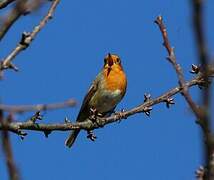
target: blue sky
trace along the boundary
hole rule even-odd
[[[157,15],[162,15],[167,26],[170,40],[175,49],[177,60],[182,66],[186,79],[190,79],[194,76],[188,73],[191,63],[197,63],[197,56],[191,18],[191,10],[190,1],[184,0],[147,1],[137,0],[95,0],[91,1],[83,0],[72,0],[68,1],[61,1],[54,15],[54,19],[42,30],[28,49],[20,54],[14,61],[21,71],[17,73],[11,71],[5,72],[5,80],[0,82],[1,102],[8,104],[30,104],[59,102],[74,97],[78,102],[78,106],[74,108],[48,112],[44,114],[44,123],[64,122],[65,115],[74,121],[82,100],[91,82],[102,67],[104,56],[109,52],[119,54],[128,78],[128,87],[126,95],[122,102],[118,105],[117,110],[123,109],[129,109],[143,102],[143,93],[151,93],[152,97],[156,97],[177,85],[177,77],[171,66],[165,59],[167,54],[162,44],[162,38],[158,28],[153,22]],[[87,140],[85,131],[81,133],[73,149],[69,149],[64,146],[64,141],[69,132],[53,132],[48,139],[42,133],[30,132],[23,142],[18,136],[11,134],[14,155],[23,180],[33,180],[40,179],[55,180],[84,179],[89,178],[95,180],[124,179],[122,180],[137,179],[160,180],[187,180],[194,179],[194,171],[203,163],[202,152],[201,131],[182,96],[178,94],[175,98],[176,105],[169,109],[163,104],[155,106],[150,117],[140,114],[131,117],[119,124],[112,124],[95,131],[98,138],[96,142],[91,142]],[[11,29],[0,45],[0,57],[4,58],[19,41],[22,31],[31,31],[45,13],[49,6],[47,5],[39,11],[20,19]],[[206,6],[206,31],[210,54],[214,56],[214,40],[212,17],[214,2],[209,0]],[[2,156],[0,156],[0,176],[7,180],[6,171]],[[199,103],[199,91],[196,87],[190,90],[195,101]],[[24,121],[33,114],[16,115],[17,120]]]

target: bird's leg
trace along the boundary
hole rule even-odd
[[[89,119],[93,122],[94,122],[96,118],[96,114],[97,112],[96,108],[91,107],[90,110],[90,114]]]
[[[91,141],[95,141],[97,138],[93,131],[92,130],[88,130],[87,133],[88,133],[87,138],[91,140]]]
[[[99,122],[97,118],[98,117],[103,117],[103,114],[99,113],[96,108],[92,107],[91,109],[90,107],[90,114],[89,118],[92,122],[97,124],[97,125],[101,127],[99,124]],[[87,138],[91,140],[91,141],[95,141],[97,138],[93,131],[94,130],[88,130],[87,133],[88,133]]]
[[[99,117],[103,117],[103,114],[98,112],[97,109],[92,107],[91,109],[90,107],[90,114],[89,118],[92,122],[96,122],[98,116]]]

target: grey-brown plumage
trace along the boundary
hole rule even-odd
[[[90,87],[89,90],[84,99],[79,113],[77,118],[77,122],[81,122],[84,121],[89,118],[91,109],[96,109],[97,112],[103,114],[101,115],[105,115],[113,111],[116,106],[121,100],[125,94],[127,82],[126,77],[121,64],[120,58],[116,55],[114,55],[108,54],[105,59],[104,62],[104,66],[101,72],[99,73],[94,81]],[[66,146],[71,147],[75,141],[80,131],[81,130],[74,130],[69,136],[65,142]]]

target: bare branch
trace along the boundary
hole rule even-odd
[[[0,110],[6,111],[7,112],[16,113],[20,113],[32,111],[41,111],[52,110],[65,108],[72,107],[76,105],[76,101],[72,99],[70,99],[64,102],[49,104],[45,104],[29,105],[6,105],[0,104]]]
[[[50,124],[34,123],[29,121],[25,122],[14,122],[7,124],[0,124],[0,130],[6,130],[11,131],[16,133],[21,130],[30,130],[46,132],[57,131],[65,131],[77,129],[91,130],[102,127],[107,124],[127,119],[127,117],[128,117],[137,113],[141,113],[145,112],[146,109],[160,103],[166,103],[166,100],[169,99],[176,94],[181,92],[182,88],[179,86],[172,89],[160,96],[154,99],[148,99],[147,101],[140,105],[130,110],[114,114],[112,116],[105,118],[97,118],[95,122],[88,119],[87,121],[81,122],[71,123],[66,121],[65,123]],[[200,74],[193,79],[192,80],[185,83],[185,86],[190,87],[203,84],[204,83],[203,76],[204,75]],[[214,66],[210,71],[210,76],[214,74]]]
[[[17,71],[18,69],[12,62],[15,57],[22,51],[26,49],[34,39],[36,36],[47,23],[52,17],[53,14],[56,8],[56,7],[60,1],[61,0],[53,0],[52,4],[47,14],[41,21],[38,26],[35,27],[31,33],[26,33],[25,31],[22,35],[21,41],[19,43],[15,49],[0,63],[0,72],[1,72],[6,69],[12,69]]]
[[[5,158],[7,166],[9,177],[10,180],[18,180],[20,179],[18,171],[16,166],[15,163],[13,156],[12,147],[10,142],[10,138],[9,133],[8,131],[3,131],[1,132],[2,140],[2,148],[5,155]],[[3,123],[3,112],[4,111],[0,110],[0,123]],[[11,123],[11,116],[9,116],[6,121],[8,121],[5,123]]]
[[[210,98],[208,91],[209,93],[209,68],[208,64],[202,66],[200,69],[194,65],[192,65],[193,72],[196,73],[200,72],[203,73],[204,79],[206,86],[206,88],[204,92],[204,102],[205,106],[202,108],[196,105],[192,99],[191,95],[189,94],[187,86],[185,85],[185,81],[183,73],[181,68],[179,64],[177,64],[175,55],[174,50],[170,45],[168,38],[166,29],[161,16],[158,16],[155,22],[159,27],[163,37],[164,41],[164,45],[168,53],[169,57],[167,58],[169,61],[173,66],[177,74],[179,81],[179,83],[182,89],[182,94],[186,100],[198,120],[197,122],[201,127],[203,131],[205,139],[207,154],[208,158],[207,162],[209,162],[209,160],[213,159],[213,155],[214,139],[212,133],[210,129],[208,114],[207,115],[208,111],[209,104],[208,106],[209,96]],[[203,58],[202,63],[202,64],[205,63],[209,62],[206,60],[207,57],[205,49],[203,45],[204,45],[204,40],[201,35],[202,31],[201,28],[196,34],[199,36],[200,33],[199,41],[202,45],[198,46],[201,48],[200,54],[201,52],[200,57]],[[198,14],[199,9],[198,4],[199,3],[200,5],[201,0],[193,0],[197,5],[196,10]],[[196,24],[197,23],[196,27],[199,28],[198,21],[202,21],[201,20],[197,20]],[[213,174],[211,179],[213,179],[214,177],[214,166],[213,168]],[[210,171],[208,169],[208,175]]]
[[[209,60],[207,51],[207,47],[206,43],[204,30],[203,25],[203,7],[202,7],[204,2],[201,0],[192,0],[193,12],[193,22],[195,34],[196,42],[198,43],[196,43],[198,50],[199,60],[201,61],[201,65],[207,65],[209,64]],[[206,73],[206,72],[207,71],[203,72]],[[207,66],[203,67],[204,68]]]
[[[0,30],[0,42],[4,36],[10,28],[17,20],[18,18],[19,20],[20,16],[24,14],[26,10],[26,4],[27,0],[18,0],[15,6],[3,19],[1,23]]]
[[[214,137],[212,132],[211,131],[211,113],[210,104],[211,90],[209,85],[202,93],[202,102],[203,118],[199,123],[200,125],[204,127],[204,132],[205,142],[204,146],[205,150],[205,161],[207,170],[205,171],[204,175],[204,179],[214,179]],[[197,50],[199,58],[199,62],[201,65],[201,70],[203,73],[206,84],[209,84],[208,68],[210,59],[209,58],[207,50],[207,45],[205,37],[204,25],[203,20],[204,20],[203,5],[206,1],[198,0],[192,0],[193,14],[193,21],[195,36],[197,48]]]
[[[2,0],[0,3],[0,9],[2,9],[6,7],[10,4],[16,0]]]
[[[162,16],[158,16],[155,21],[155,22],[159,27],[163,37],[164,43],[163,43],[167,51],[169,56],[167,58],[172,65],[176,72],[179,80],[179,85],[180,85],[182,89],[182,93],[184,97],[195,114],[198,119],[201,119],[202,117],[201,111],[194,102],[191,97],[188,91],[188,89],[185,84],[185,81],[181,66],[176,62],[176,57],[174,52],[174,48],[171,47],[170,44],[168,37],[166,28],[163,22],[163,20]]]

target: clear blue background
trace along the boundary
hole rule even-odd
[[[158,28],[153,22],[157,15],[162,15],[167,26],[170,40],[176,51],[177,59],[183,68],[186,79],[190,79],[194,76],[188,72],[192,63],[197,63],[197,51],[194,38],[191,15],[191,5],[189,0],[167,0],[163,1],[151,0],[144,1],[140,0],[95,0],[91,1],[85,0],[70,0],[61,2],[57,8],[53,18],[35,39],[28,49],[17,56],[14,62],[21,70],[17,73],[7,70],[4,81],[0,81],[0,94],[1,102],[8,104],[30,104],[59,102],[74,97],[78,102],[78,106],[74,108],[46,112],[44,118],[43,123],[64,122],[65,115],[74,121],[78,112],[83,98],[90,84],[103,65],[103,58],[109,52],[120,55],[128,78],[128,87],[126,96],[116,109],[129,109],[143,102],[145,92],[151,93],[152,97],[156,97],[177,85],[177,78],[172,66],[164,59],[167,55],[166,51],[162,45],[162,38]],[[11,134],[13,149],[18,168],[24,180],[30,180],[45,179],[50,180],[89,179],[98,180],[121,179],[125,180],[134,179],[163,180],[186,180],[195,179],[194,171],[203,163],[203,152],[201,136],[201,131],[195,121],[188,106],[181,95],[176,95],[175,99],[176,105],[168,110],[163,103],[154,107],[150,118],[142,114],[135,115],[120,123],[112,124],[95,131],[98,138],[96,142],[91,142],[86,139],[86,133],[82,132],[72,150],[63,145],[69,132],[55,132],[45,139],[44,134],[36,132],[29,132],[28,136],[22,141],[18,136]],[[23,17],[12,27],[7,35],[0,44],[0,58],[4,57],[18,44],[22,31],[31,31],[45,14],[50,4],[46,4],[41,10],[29,16]],[[214,56],[214,36],[213,15],[214,1],[210,0],[206,2],[206,16],[205,23],[210,55]],[[1,179],[7,179],[5,164],[1,154],[0,159],[0,173]],[[20,121],[24,121],[33,114],[29,113],[24,115],[16,115],[15,118]],[[191,92],[198,103],[200,91],[194,87]]]

